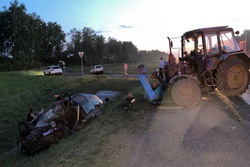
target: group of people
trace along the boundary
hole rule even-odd
[[[159,78],[162,79],[167,78],[166,74],[164,74],[165,69],[168,68],[169,64],[168,60],[167,62],[165,58],[164,60],[162,56],[160,59],[159,66]],[[124,77],[128,77],[128,71],[127,73],[128,67],[129,66],[125,63],[124,62],[123,69]]]

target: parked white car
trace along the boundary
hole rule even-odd
[[[103,74],[104,72],[104,67],[101,65],[94,65],[96,66],[92,66],[90,70],[90,73],[93,74]]]
[[[59,66],[48,66],[44,71],[44,75],[56,75],[57,74],[62,75],[63,71],[62,70]]]

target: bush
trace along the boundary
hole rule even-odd
[[[0,71],[10,71],[27,70],[29,69],[41,67],[42,65],[41,63],[35,60],[17,60],[6,58],[0,58]]]

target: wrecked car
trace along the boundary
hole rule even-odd
[[[78,130],[86,124],[89,120],[94,118],[100,116],[101,112],[101,108],[103,104],[102,100],[95,95],[91,94],[83,93],[79,93],[71,96],[69,93],[60,100],[53,103],[47,110],[43,110],[38,114],[37,119],[37,123],[32,127],[25,122],[19,122],[19,133],[20,137],[17,142],[17,145],[20,149],[22,154],[28,155],[32,155],[50,147],[53,143],[57,143],[61,139],[66,137],[72,134]]]

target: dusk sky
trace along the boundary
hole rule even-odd
[[[97,33],[104,36],[105,38],[112,37],[121,41],[132,41],[137,46],[139,50],[148,50],[157,49],[163,51],[168,51],[168,42],[167,37],[175,37],[180,36],[186,31],[198,28],[227,25],[241,32],[246,28],[250,28],[249,8],[247,0],[227,1],[229,0],[190,0],[186,1],[182,0],[112,0],[18,0],[19,3],[24,3],[29,14],[34,12],[38,15],[46,22],[56,22],[61,26],[65,33],[69,33],[71,28],[76,28],[80,30],[86,27],[91,27]],[[2,12],[4,5],[8,8],[13,0],[0,0],[0,8]]]

